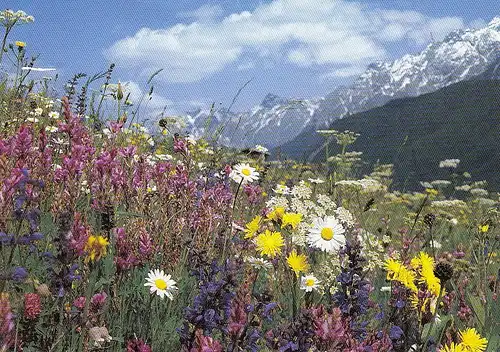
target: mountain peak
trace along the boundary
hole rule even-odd
[[[486,27],[475,29],[466,29],[453,31],[441,41],[434,41],[419,53],[408,54],[392,61],[378,61],[373,63],[351,84],[345,87],[339,87],[320,100],[303,100],[299,105],[293,98],[284,98],[269,92],[260,104],[247,111],[229,115],[223,111],[216,111],[215,118],[219,121],[227,121],[232,125],[224,130],[230,131],[222,136],[223,142],[229,145],[245,147],[257,144],[265,145],[270,148],[281,145],[297,137],[301,131],[326,128],[334,120],[359,112],[368,110],[399,98],[417,96],[435,91],[457,82],[471,79],[488,70],[485,77],[498,77],[500,67],[497,61],[500,57],[500,17],[496,16]],[[207,117],[207,113],[200,113],[193,119],[197,120],[194,128],[203,128]]]
[[[277,105],[283,104],[287,104],[288,100],[272,93],[268,93],[263,100],[260,105],[264,108],[271,108]]]
[[[488,27],[491,28],[498,30],[500,30],[500,16],[496,16],[489,22]]]

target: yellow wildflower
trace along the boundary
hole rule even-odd
[[[299,213],[285,213],[282,218],[282,226],[284,227],[288,225],[289,225],[293,228],[291,229],[296,229],[302,220],[303,215]]]
[[[246,239],[253,238],[258,231],[260,226],[260,224],[262,217],[260,216],[256,216],[252,221],[246,224],[246,229],[244,230],[245,234],[244,238]]]
[[[434,260],[428,254],[424,252],[420,252],[419,255],[411,260],[411,265],[414,269],[418,271],[421,276],[420,282],[425,283],[429,291],[435,296],[439,296],[441,288],[441,284],[439,278],[436,277],[434,273]]]
[[[460,332],[461,341],[460,345],[464,347],[463,351],[472,352],[482,352],[486,349],[488,342],[487,338],[482,338],[477,332],[474,328],[470,328]]]
[[[267,213],[267,218],[272,220],[275,221],[281,220],[283,216],[285,213],[285,208],[281,207],[276,207],[275,209],[268,214]]]
[[[104,237],[100,235],[90,235],[84,248],[84,249],[87,254],[87,256],[85,260],[86,262],[91,261],[97,261],[107,254],[107,246],[109,245],[109,241]]]
[[[258,235],[256,239],[257,250],[261,252],[261,255],[266,255],[270,257],[275,257],[276,255],[281,253],[281,249],[284,245],[284,241],[282,236],[280,232],[273,232],[266,230],[265,232]]]
[[[489,224],[484,224],[486,225],[479,225],[479,231],[483,233],[484,233],[488,232],[489,228]]]
[[[430,188],[428,188],[427,187],[426,192],[429,196],[434,196],[438,195],[439,191],[438,193],[438,190]]]
[[[438,352],[467,352],[464,348],[462,344],[456,344],[452,342],[451,345],[447,346],[445,346]]]
[[[290,268],[294,271],[298,278],[300,272],[306,272],[310,266],[308,265],[306,256],[303,254],[298,255],[296,251],[297,250],[293,250],[287,259],[287,262]]]
[[[415,284],[416,277],[414,273],[410,270],[406,268],[403,264],[396,260],[390,258],[385,262],[385,267],[387,271],[387,280],[395,281],[399,282],[409,289],[414,292],[419,291]]]
[[[16,41],[15,44],[18,48],[24,48],[26,45],[26,43],[22,41]]]
[[[385,264],[385,268],[387,271],[387,275],[386,279],[389,280],[393,280],[397,273],[399,273],[403,264],[396,260],[392,258],[390,258],[386,260]]]

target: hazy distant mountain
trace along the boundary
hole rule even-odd
[[[212,125],[221,124],[225,125],[221,141],[225,144],[237,147],[252,146],[259,143],[270,148],[278,146],[292,140],[302,132],[325,127],[331,122],[347,115],[367,110],[384,104],[391,100],[403,97],[416,96],[434,91],[454,83],[465,80],[482,73],[500,58],[500,17],[495,17],[485,28],[458,30],[449,34],[443,41],[430,43],[421,53],[406,56],[391,62],[377,62],[370,65],[364,73],[357,78],[351,86],[338,88],[323,98],[314,100],[295,100],[283,98],[269,93],[260,105],[249,111],[238,113],[218,110],[213,114]],[[209,112],[200,110],[188,115],[194,134],[202,134]]]
[[[235,147],[247,147],[262,144],[270,149],[296,137],[311,121],[313,115],[321,99],[315,100],[300,100],[286,99],[269,93],[260,104],[249,111],[237,113],[223,109],[219,109],[212,112],[205,110],[199,110],[189,114],[187,119],[191,122],[193,134],[198,135],[204,134],[207,120],[211,121],[209,126],[212,131],[218,127],[223,126],[224,130],[222,136],[219,141],[224,144]]]

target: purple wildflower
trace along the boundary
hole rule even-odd
[[[28,274],[27,270],[25,268],[21,267],[15,267],[12,272],[12,277],[11,275],[12,280],[19,283],[24,281],[27,278]]]

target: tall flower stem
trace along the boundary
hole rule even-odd
[[[16,230],[14,238],[15,242],[12,246],[12,248],[10,252],[9,257],[8,259],[5,267],[8,268],[12,262],[16,248],[17,248],[17,239],[19,236],[21,230],[22,222],[23,221],[19,221]],[[0,293],[3,292],[5,286],[6,280],[2,280],[1,284],[0,285]]]
[[[292,317],[294,321],[297,315],[297,284],[298,282],[297,277],[294,273],[293,276],[292,274],[293,277],[292,282],[293,280],[292,289]]]
[[[1,65],[3,55],[5,48],[6,43],[8,35],[9,34],[12,27],[6,27],[5,33],[3,38],[1,47],[0,56],[0,63]]]
[[[439,305],[441,301],[442,289],[443,289],[441,285],[439,292],[439,294],[437,298],[435,312],[434,312],[432,321],[428,331],[426,335],[425,342],[422,351],[425,352],[427,348],[429,342],[430,336],[434,327],[436,320],[437,312]]]
[[[243,179],[239,182],[234,198],[231,212],[230,225],[230,233],[232,237],[233,230],[232,223],[234,216],[235,209],[237,198],[241,188],[243,181]],[[226,232],[226,234],[224,237],[224,243],[223,247],[222,258],[225,259],[225,257],[227,245],[228,237]]]

